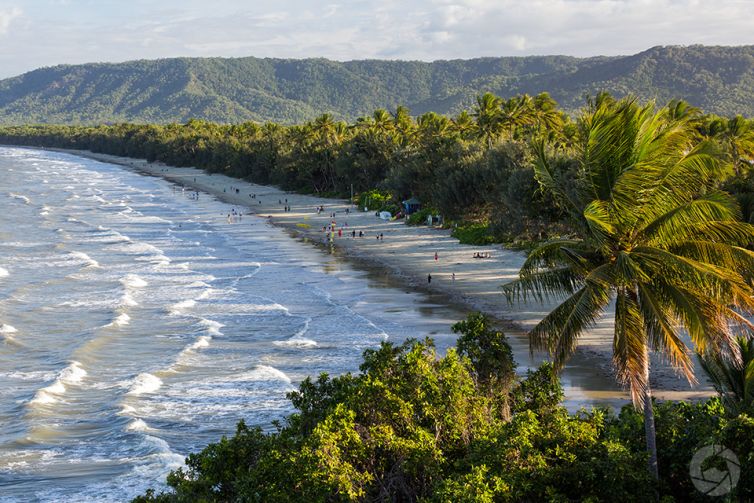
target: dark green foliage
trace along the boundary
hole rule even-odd
[[[508,385],[514,374],[515,366],[511,348],[502,332],[492,330],[489,318],[481,313],[473,313],[468,315],[466,320],[458,322],[452,326],[452,332],[460,334],[456,343],[459,354],[468,358],[473,368],[478,383],[488,385],[500,391]]]
[[[0,81],[0,122],[7,124],[38,123],[87,124],[121,122],[184,122],[192,118],[228,123],[248,121],[295,123],[314,119],[324,113],[331,113],[338,119],[353,120],[379,108],[392,109],[403,103],[420,115],[430,111],[453,114],[473,106],[475,95],[489,91],[504,97],[526,93],[534,95],[545,89],[569,112],[581,107],[583,96],[604,90],[620,97],[630,93],[645,100],[656,99],[662,103],[679,97],[710,113],[754,115],[754,50],[751,46],[733,47],[684,47],[656,47],[632,56],[580,58],[561,56],[531,56],[426,62],[410,61],[361,61],[339,62],[320,59],[299,60],[260,58],[180,58],[108,64],[65,65],[45,68]],[[485,131],[502,131],[506,125],[485,120]],[[508,109],[512,115],[517,111],[515,106]]]
[[[489,228],[489,224],[479,223],[465,223],[454,228],[451,235],[463,244],[480,245],[486,245],[498,242],[491,233]]]

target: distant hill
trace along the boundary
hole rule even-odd
[[[655,47],[632,56],[580,58],[560,56],[485,58],[428,62],[370,60],[339,62],[324,59],[188,58],[134,61],[116,64],[64,65],[40,69],[0,81],[0,124],[37,123],[184,122],[193,117],[219,122],[270,121],[286,123],[302,122],[326,112],[347,120],[370,114],[377,108],[395,109],[396,105],[405,105],[416,115],[429,111],[451,114],[472,106],[476,95],[489,91],[504,97],[548,91],[568,112],[578,109],[584,102],[584,96],[605,90],[617,96],[633,93],[643,99],[656,98],[663,103],[679,97],[706,111],[723,115],[741,114],[754,117],[754,46],[728,47]]]

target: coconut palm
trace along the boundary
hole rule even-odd
[[[745,174],[750,167],[750,162],[754,161],[754,124],[741,116],[738,115],[729,119],[720,119],[713,121],[710,125],[710,131],[717,139],[728,156],[733,166],[736,175]]]
[[[717,354],[700,354],[700,361],[705,372],[710,378],[721,397],[723,404],[730,415],[734,417],[743,413],[754,414],[754,340],[740,337],[735,341],[741,356],[741,362],[731,362],[721,357]]]
[[[484,139],[487,148],[491,148],[493,142],[499,138],[503,131],[503,127],[501,112],[501,106],[503,102],[500,98],[488,92],[481,96],[477,96],[473,115],[476,119],[477,132],[480,139]]]
[[[531,252],[522,267],[519,279],[503,287],[509,301],[552,298],[565,299],[529,332],[531,348],[549,350],[558,369],[575,349],[580,336],[615,302],[613,361],[619,381],[628,385],[636,408],[643,407],[650,472],[658,477],[650,378],[650,352],[658,351],[691,382],[695,382],[691,353],[680,334],[684,328],[698,351],[738,358],[732,342],[737,331],[752,328],[744,316],[754,312],[750,274],[754,274],[754,254],[744,247],[754,241],[754,226],[739,221],[739,212],[734,198],[714,188],[729,168],[710,141],[698,141],[693,128],[684,117],[672,117],[666,110],[655,114],[653,105],[641,106],[629,98],[617,103],[604,99],[580,120],[582,135],[577,145],[581,173],[577,190],[559,175],[541,143],[537,147],[536,175],[542,187],[551,192],[573,219],[574,237],[546,242]]]

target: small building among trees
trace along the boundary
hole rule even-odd
[[[411,198],[402,202],[405,214],[409,215],[415,213],[421,209],[421,202],[417,199],[415,197],[411,197]]]

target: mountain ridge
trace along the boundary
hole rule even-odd
[[[192,118],[221,122],[270,121],[290,124],[309,120],[323,113],[331,113],[338,119],[353,120],[381,107],[392,110],[399,105],[407,106],[416,115],[430,111],[452,114],[471,108],[477,95],[488,91],[501,96],[549,92],[567,112],[576,111],[584,102],[584,97],[604,90],[619,97],[628,94],[662,103],[681,98],[709,113],[754,116],[754,46],[691,46],[657,46],[629,56],[596,56],[585,58],[558,55],[474,58],[432,61],[370,60],[335,61],[322,58],[298,59],[270,58],[173,58],[45,67],[0,81],[0,124],[44,123],[89,124],[120,122],[184,122]]]

